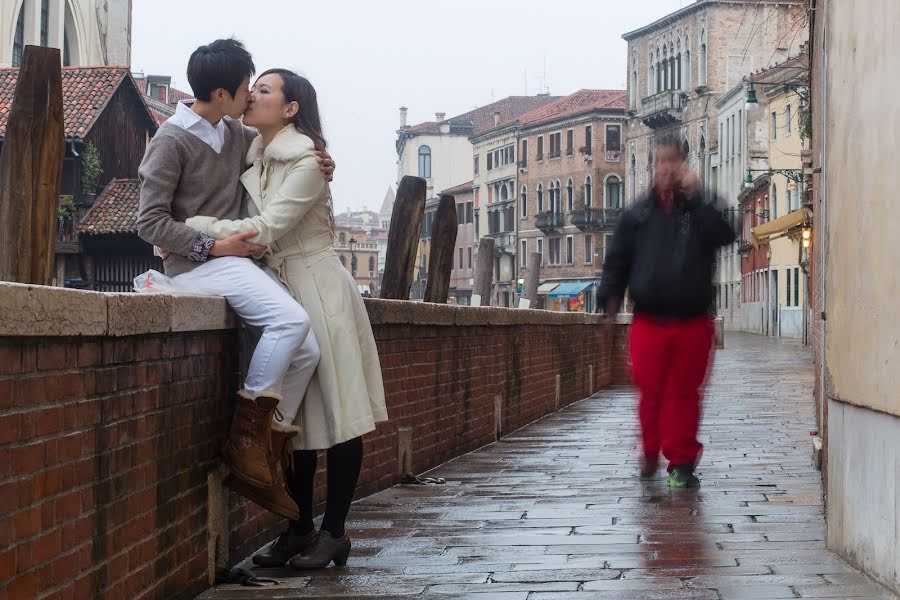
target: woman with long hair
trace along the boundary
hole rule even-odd
[[[320,347],[320,361],[294,423],[301,430],[293,440],[293,460],[284,460],[287,490],[300,508],[300,517],[264,552],[256,555],[253,562],[262,566],[281,566],[288,562],[297,569],[323,568],[332,562],[346,564],[352,545],[344,527],[363,461],[362,435],[374,430],[377,423],[387,419],[379,358],[367,312],[354,280],[333,250],[333,217],[330,190],[317,163],[315,152],[326,148],[315,90],[308,80],[287,69],[273,69],[262,73],[254,84],[244,122],[260,131],[247,154],[248,169],[240,178],[250,197],[248,219],[222,220],[200,215],[186,220],[188,225],[218,239],[241,232],[258,231],[249,241],[270,247],[264,259],[307,312]],[[314,478],[317,464],[317,450],[327,449],[327,500],[321,530],[316,533],[312,519]]]

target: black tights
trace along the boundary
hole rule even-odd
[[[362,437],[358,437],[332,447],[327,450],[327,493],[326,508],[321,528],[337,538],[345,534],[344,526],[354,495],[363,459],[363,444]],[[291,521],[290,527],[298,533],[305,534],[313,530],[313,503],[314,481],[317,465],[317,450],[294,451],[293,460],[293,471],[288,478],[288,485],[291,496],[297,502],[301,515],[299,521]]]

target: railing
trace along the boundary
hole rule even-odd
[[[611,227],[616,224],[622,212],[622,208],[604,208],[584,207],[571,212],[570,223],[583,231],[594,231],[606,227]]]
[[[516,245],[516,236],[515,232],[501,232],[492,234],[491,235],[495,240],[495,248],[503,250],[514,250]]]
[[[643,98],[642,103],[641,117],[648,126],[663,126],[681,120],[681,111],[684,109],[684,99],[681,91],[675,90],[668,90]]]
[[[564,216],[561,212],[544,212],[536,215],[535,224],[537,228],[543,231],[552,231],[563,227],[565,223]]]

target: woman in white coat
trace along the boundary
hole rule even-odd
[[[363,460],[362,436],[375,429],[376,423],[387,419],[380,363],[367,311],[354,280],[333,250],[333,218],[329,188],[318,166],[315,151],[325,149],[315,90],[307,80],[288,70],[276,69],[263,73],[254,84],[244,122],[261,132],[248,151],[247,162],[250,166],[240,179],[250,196],[250,217],[242,220],[219,220],[206,216],[191,217],[186,224],[219,239],[239,232],[258,231],[249,241],[270,247],[264,261],[275,271],[308,313],[321,351],[320,361],[294,423],[301,431],[294,441],[293,467],[286,475],[288,489],[300,509],[300,515],[266,552],[256,555],[253,561],[262,566],[282,566],[289,560],[292,568],[323,568],[331,562],[346,564],[351,544],[344,527]],[[327,504],[320,532],[316,534],[312,519],[313,485],[318,449],[327,449]]]

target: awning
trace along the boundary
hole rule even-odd
[[[549,294],[549,298],[575,298],[582,292],[594,283],[591,281],[578,281],[576,282],[566,282],[561,284]]]
[[[559,286],[559,282],[550,282],[539,285],[537,293],[540,295],[547,295],[557,287]]]
[[[751,230],[751,242],[754,248],[772,238],[781,236],[795,228],[809,223],[809,214],[806,209],[800,209],[762,225],[756,227]]]

